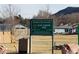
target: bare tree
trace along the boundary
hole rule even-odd
[[[41,19],[46,18],[44,19],[50,18],[48,17],[52,14],[48,12],[43,10],[39,10],[38,14],[33,16],[33,18],[39,19],[43,18]]]
[[[11,17],[9,18],[13,19],[15,15],[16,16],[19,14],[20,10],[21,9],[19,9],[14,5],[9,4],[7,5],[2,6],[2,10],[1,8],[0,13],[3,19],[4,18]]]
[[[45,8],[47,9],[43,10],[39,10],[37,15],[34,15],[33,18],[39,19],[43,18],[41,19],[48,19],[50,17],[51,13],[49,11],[50,9],[48,4],[47,3]]]
[[[17,6],[16,8],[16,5],[8,4],[4,5],[2,5],[2,7],[0,11],[0,14],[3,19],[4,19],[3,22],[6,23],[11,24],[15,24],[16,21],[14,16],[18,16],[19,12],[20,14],[20,10]]]
[[[3,5],[0,11],[0,14],[4,20],[3,19],[5,25],[7,22],[7,24],[11,24],[14,25],[15,23],[16,21],[17,23],[18,18],[19,17],[17,17],[20,11],[21,10],[16,7],[16,6],[9,4],[7,5]],[[12,35],[12,29],[12,28],[7,27],[9,31],[10,29],[11,33],[11,34]],[[11,44],[13,39],[11,36],[11,37]],[[4,29],[3,32],[4,34]],[[5,27],[4,25],[3,27]]]

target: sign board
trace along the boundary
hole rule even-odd
[[[51,19],[31,19],[30,24],[30,26],[31,30],[30,28],[31,32],[31,35],[52,35],[53,29],[53,20]]]

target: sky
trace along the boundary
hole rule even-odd
[[[68,7],[79,7],[79,4],[12,4],[21,11],[18,13],[21,14],[22,17],[27,18],[32,18],[33,16],[34,15],[38,15],[36,14],[40,11],[38,10],[46,10],[47,6],[49,8],[49,12],[53,14],[59,11]],[[1,7],[5,5],[0,5],[0,9],[1,9],[3,8]]]

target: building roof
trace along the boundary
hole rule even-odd
[[[54,26],[54,29],[61,29],[72,28],[72,26]]]
[[[18,24],[13,27],[15,28],[19,28],[17,29],[25,28],[26,28],[26,27],[20,24]]]

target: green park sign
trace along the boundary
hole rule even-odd
[[[31,19],[30,24],[30,29],[31,35],[52,35],[53,33],[53,20],[51,19]]]

